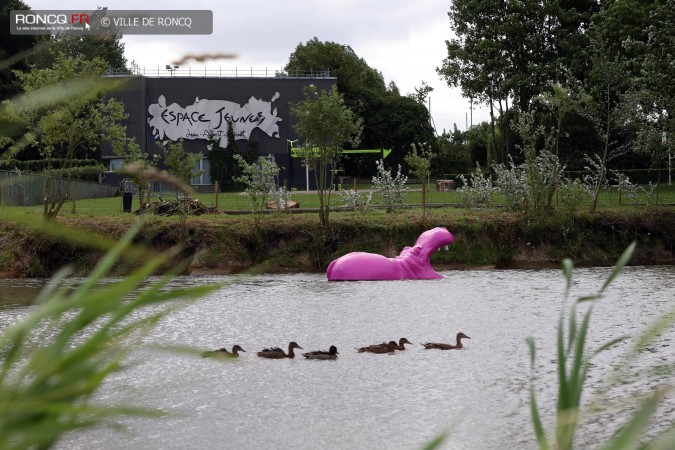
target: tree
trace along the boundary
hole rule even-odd
[[[464,96],[488,105],[490,109],[492,140],[493,147],[497,147],[494,103],[500,104],[500,114],[502,102],[508,108],[507,100],[510,94],[507,79],[508,62],[504,24],[507,13],[504,2],[494,2],[487,0],[459,0],[453,2],[449,14],[452,31],[457,37],[446,42],[448,57],[444,59],[442,67],[437,69],[438,74],[445,78],[449,86],[460,87]]]
[[[10,33],[10,14],[11,10],[31,10],[22,0],[4,0],[0,6],[0,100],[7,99],[15,95],[20,92],[21,87],[11,69],[22,71],[28,70],[24,59],[36,43],[36,37],[32,35],[14,35]]]
[[[425,143],[419,145],[419,154],[417,146],[414,142],[411,146],[411,151],[405,158],[405,160],[408,164],[413,175],[421,181],[422,185],[422,196],[423,218],[426,218],[426,195],[428,183],[428,179],[431,173],[431,162],[435,155],[432,150],[430,145]]]
[[[422,81],[420,86],[414,88],[414,93],[408,94],[408,98],[409,97],[421,104],[426,106],[428,95],[435,89],[429,85],[424,81]]]
[[[164,161],[166,165],[170,170],[173,175],[187,185],[191,184],[192,179],[201,175],[204,171],[195,169],[202,158],[202,153],[191,153],[185,152],[184,148],[183,139],[176,141],[167,141],[163,142],[157,141],[156,144],[162,151],[164,155]]]
[[[388,160],[395,165],[401,163],[412,142],[432,142],[435,133],[430,121],[430,116],[426,106],[406,96],[401,96],[399,89],[392,80],[387,86],[381,73],[368,65],[364,59],[359,57],[351,47],[332,42],[323,42],[314,38],[304,44],[299,44],[290,57],[285,69],[290,73],[294,71],[307,71],[328,68],[333,76],[337,77],[337,90],[343,95],[346,106],[363,118],[363,129],[361,144],[363,148],[391,148],[393,152]],[[367,155],[349,156],[344,160],[345,172],[355,176],[367,176],[374,175],[374,158]]]
[[[634,56],[633,65],[639,69],[632,78],[631,83],[623,98],[623,109],[629,123],[634,124],[636,131],[631,147],[640,155],[649,155],[650,164],[657,167],[667,160],[675,134],[675,85],[672,81],[672,67],[665,62],[672,60],[672,52],[675,47],[675,0],[665,0],[650,5],[650,15],[641,23],[645,26],[641,33],[634,33],[624,40],[624,48]],[[665,132],[665,145],[663,144]]]
[[[304,89],[305,100],[291,105],[291,115],[297,119],[294,129],[299,137],[304,140],[305,147],[301,152],[302,158],[307,166],[314,171],[319,200],[319,213],[321,226],[327,228],[329,224],[330,196],[334,176],[332,171],[339,159],[341,150],[346,143],[357,146],[363,129],[363,121],[354,114],[345,104],[344,99],[335,86],[329,91],[319,91],[315,85],[310,85]]]
[[[38,44],[28,59],[30,66],[38,68],[49,68],[56,62],[58,55],[62,53],[77,59],[89,59],[98,58],[104,60],[106,68],[120,69],[126,67],[127,61],[124,55],[124,45],[121,41],[123,36],[119,34],[114,35],[102,34],[78,35],[65,33],[56,35],[40,36],[38,40]],[[93,16],[105,15],[107,8],[97,8]]]
[[[435,132],[430,123],[430,114],[425,105],[416,101],[408,96],[391,96],[384,99],[369,119],[370,129],[370,135],[364,145],[368,148],[388,148],[393,151],[387,159],[387,163],[392,166],[405,165],[405,156],[408,152],[412,143],[419,142],[425,142],[430,143],[435,142]]]
[[[554,123],[553,131],[554,135],[552,145],[549,138],[544,141],[553,147],[552,153],[555,157],[556,161],[559,161],[559,153],[561,134],[563,126],[563,122],[567,116],[580,110],[583,96],[584,97],[583,93],[576,92],[557,83],[552,86],[552,92],[546,92],[536,99],[546,108],[553,119]],[[551,176],[549,180],[551,184],[548,190],[548,196],[547,207],[551,209],[554,192],[561,180],[559,176]],[[527,131],[528,127],[520,127]]]
[[[265,156],[259,156],[257,161],[253,163],[249,163],[240,155],[234,155],[234,158],[240,166],[242,175],[235,178],[236,181],[242,183],[245,187],[245,191],[249,197],[254,215],[254,226],[257,231],[258,229],[262,215],[268,200],[277,190],[277,179],[280,169],[272,155]]]
[[[237,155],[241,156],[236,143],[234,130],[232,122],[228,121],[226,136],[226,145],[224,149],[220,144],[223,137],[212,134],[208,137],[207,143],[207,147],[210,151],[208,156],[210,160],[210,175],[213,182],[218,181],[221,189],[225,191],[229,191],[235,189],[238,183],[236,179],[242,175],[241,168],[236,159]],[[247,152],[246,161],[252,163],[257,159],[249,155],[253,152]],[[255,144],[251,144],[249,140],[250,147],[255,153]]]
[[[330,69],[331,75],[337,78],[337,90],[344,95],[345,101],[350,106],[355,106],[354,102],[362,98],[364,94],[369,93],[377,97],[383,97],[387,90],[382,74],[369,66],[364,59],[358,56],[350,46],[331,42],[321,42],[315,37],[303,44],[299,44],[289,58],[289,62],[284,69],[289,73],[325,69]]]
[[[210,163],[210,179],[214,182],[218,182],[222,190],[224,183],[227,178],[226,173],[226,168],[227,150],[220,145],[221,137],[214,134],[211,131],[207,137],[207,148],[209,151],[208,156]]]
[[[15,152],[29,145],[36,146],[47,163],[44,203],[44,217],[49,220],[56,217],[67,198],[67,187],[71,178],[70,172],[65,180],[54,179],[51,163],[52,158],[62,158],[67,161],[63,168],[68,169],[72,167],[78,151],[98,152],[102,142],[108,142],[118,154],[126,143],[126,130],[119,122],[127,117],[122,103],[112,98],[104,99],[105,95],[113,91],[117,84],[115,80],[102,78],[106,63],[97,58],[89,60],[74,58],[60,54],[51,69],[33,69],[26,73],[15,72],[26,94],[16,101],[8,102],[3,109],[14,113],[27,131],[23,136],[15,140],[11,150]]]
[[[601,149],[596,155],[594,159],[589,156],[594,171],[592,203],[589,212],[595,212],[601,188],[606,184],[607,165],[610,160],[615,158],[624,150],[616,137],[617,134],[622,132],[624,125],[624,117],[619,106],[619,94],[616,89],[623,81],[624,73],[620,62],[615,61],[603,51],[603,47],[599,43],[593,61],[596,83],[592,87],[591,95],[588,102],[585,106],[586,115],[593,123],[597,137],[601,143]]]
[[[521,171],[521,175],[512,177],[522,179],[526,195],[524,209],[539,214],[546,212],[552,208],[552,200],[555,190],[562,180],[562,169],[557,156],[553,152],[556,140],[555,130],[550,130],[540,124],[536,124],[535,110],[520,114],[516,128],[522,140],[520,147],[525,160],[521,168],[517,168],[511,161],[511,172]],[[505,173],[502,165],[502,170],[497,172]],[[540,144],[543,148],[539,149]]]
[[[133,138],[128,140],[126,147],[119,155],[124,157],[126,167],[133,165],[137,168],[132,172],[125,171],[125,175],[129,177],[134,184],[138,193],[139,203],[139,210],[142,211],[146,209],[148,205],[148,182],[147,178],[144,174],[150,169],[155,167],[154,161],[150,159],[148,153],[143,152],[139,145],[138,145]]]
[[[528,1],[455,0],[448,14],[453,32],[457,37],[446,42],[449,55],[437,71],[451,86],[460,87],[464,96],[489,106],[492,145],[493,151],[489,162],[504,162],[512,146],[511,124],[517,122],[517,114],[529,111],[536,96],[547,92],[555,82],[566,84],[570,78],[584,80],[590,65],[587,50],[589,37],[587,32],[592,15],[599,7],[596,0]],[[498,129],[501,129],[502,139],[498,140]]]
[[[383,159],[381,159],[376,162],[377,171],[377,175],[372,178],[373,187],[375,191],[385,204],[387,213],[391,213],[395,210],[400,209],[404,206],[404,192],[408,190],[405,185],[407,181],[407,177],[402,174],[401,167],[399,163],[397,172],[395,176],[392,175],[392,170],[385,168]]]
[[[468,132],[461,132],[455,124],[452,133],[445,131],[436,139],[438,147],[438,152],[435,157],[437,161],[432,168],[432,175],[444,178],[448,178],[449,174],[467,173],[471,167],[471,153],[468,143]]]

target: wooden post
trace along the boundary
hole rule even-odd
[[[219,202],[219,182],[217,181],[215,181],[215,207],[218,208]]]
[[[353,185],[354,185],[353,189],[356,193],[357,192],[358,184],[358,179],[356,176],[353,180]]]
[[[286,199],[284,207],[286,213],[288,213],[288,209],[289,207],[288,202],[289,204],[288,197],[288,179],[285,179],[284,182],[284,187],[286,194]]]
[[[622,192],[620,188],[618,188],[618,201],[620,207],[622,204]]]
[[[71,180],[71,189],[72,207],[71,212],[72,214],[76,214],[76,186],[75,181]]]

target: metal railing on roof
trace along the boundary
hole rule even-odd
[[[192,66],[184,67],[167,65],[163,66],[151,67],[139,66],[135,65],[129,68],[110,68],[106,71],[106,75],[111,76],[129,76],[162,77],[168,78],[175,77],[197,77],[228,78],[331,78],[330,69],[326,68],[322,69],[316,69],[292,71],[288,71],[281,69],[275,69],[267,68],[261,69],[236,67],[232,68],[214,67],[203,66],[193,67]]]

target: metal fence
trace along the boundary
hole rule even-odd
[[[0,171],[0,200],[3,206],[32,206],[44,203],[46,176],[35,174],[26,174],[8,171]],[[83,181],[52,178],[51,195],[57,194],[58,190],[65,191],[68,199],[77,198],[75,199],[104,198],[113,197],[120,194],[120,187]]]

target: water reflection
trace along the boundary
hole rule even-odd
[[[23,307],[31,305],[48,280],[40,279],[0,279],[0,308]]]
[[[323,274],[264,275],[243,279],[232,277],[189,277],[176,279],[171,286],[237,281],[166,318],[143,343],[189,345],[201,350],[240,344],[248,351],[234,362],[140,349],[132,357],[136,364],[110,381],[97,400],[108,405],[135,404],[177,413],[161,419],[140,419],[123,421],[129,430],[123,434],[108,428],[75,434],[57,446],[62,449],[191,448],[404,449],[418,448],[449,427],[455,427],[445,448],[498,449],[536,448],[529,417],[529,358],[525,337],[535,336],[538,350],[537,383],[545,424],[552,424],[556,384],[555,353],[555,330],[563,300],[564,280],[559,270],[445,272],[443,280],[415,281],[327,283]],[[588,347],[593,348],[621,334],[639,332],[657,316],[675,307],[675,267],[632,267],[625,270],[594,308]],[[340,354],[338,361],[268,360],[255,357],[255,352],[270,346],[287,347],[289,341],[296,341],[308,351],[336,345]],[[593,447],[623,420],[626,408],[617,413],[585,417],[579,447]],[[591,293],[601,286],[610,269],[577,269],[571,297]],[[673,364],[672,329],[635,363],[638,369],[657,362]],[[404,336],[416,344],[404,351],[389,355],[358,353],[355,348]],[[595,389],[602,387],[600,373],[611,368],[617,356],[633,345],[632,340],[597,358],[588,383]],[[463,351],[424,350],[418,343],[429,341],[451,342],[459,330],[471,336]],[[630,395],[651,390],[653,386],[631,378],[616,394]],[[674,420],[672,399],[658,416],[661,428]],[[670,374],[658,377],[658,383],[675,381]]]

